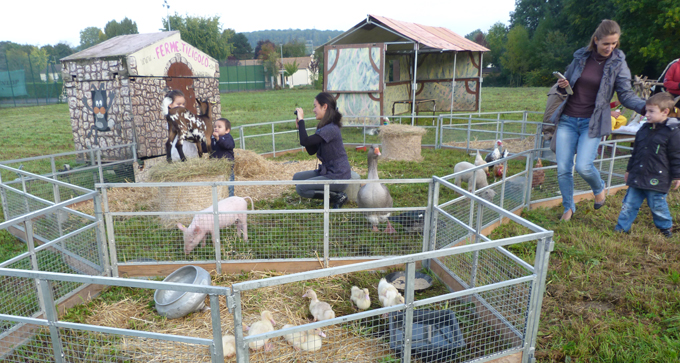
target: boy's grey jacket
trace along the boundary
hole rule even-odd
[[[595,107],[590,122],[588,136],[592,138],[607,136],[612,132],[611,125],[610,102],[615,91],[617,92],[619,101],[626,107],[642,114],[646,103],[633,92],[631,85],[631,74],[626,62],[624,53],[616,48],[605,64],[602,78],[596,98]],[[573,88],[581,75],[587,60],[592,53],[585,48],[581,48],[574,53],[574,59],[567,69],[564,75],[568,79],[569,83]],[[568,99],[568,97],[553,114],[551,120],[555,124],[557,124]]]
[[[645,123],[636,134],[633,152],[626,169],[629,174],[627,182],[628,186],[646,190],[651,190],[667,194],[670,189],[672,180],[680,178],[680,122],[675,118],[668,118],[665,123]]]

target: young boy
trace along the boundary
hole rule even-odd
[[[213,151],[209,158],[226,158],[234,162],[234,151],[235,143],[233,137],[230,135],[231,125],[229,120],[225,118],[219,118],[214,122],[213,129],[213,133],[211,139],[211,145]],[[229,185],[229,197],[234,196],[234,185]],[[232,164],[231,171],[230,181],[234,181],[234,164]]]
[[[625,182],[629,186],[615,230],[628,233],[637,215],[642,202],[646,199],[651,211],[655,225],[665,237],[672,238],[672,220],[666,200],[667,194],[672,186],[674,191],[680,187],[680,123],[677,119],[668,116],[677,116],[673,98],[668,92],[655,94],[646,101],[646,113],[647,121],[636,134],[632,155],[629,160],[625,175]]]

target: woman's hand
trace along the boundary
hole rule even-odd
[[[298,128],[298,121],[304,119],[304,113],[303,109],[298,107],[296,110],[297,114],[295,122],[296,128]]]
[[[566,79],[559,79],[557,83],[560,88],[565,88],[569,86],[569,81]]]

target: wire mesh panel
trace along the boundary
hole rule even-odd
[[[12,329],[5,329],[6,325],[9,321],[0,320],[0,324],[3,328],[1,333],[3,338],[0,341],[0,361],[10,363],[43,362],[54,362],[54,351],[49,331],[46,327],[32,324],[23,324],[14,326]]]

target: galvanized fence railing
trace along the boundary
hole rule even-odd
[[[222,306],[226,306],[226,297],[231,295],[229,287],[200,285],[172,282],[150,281],[38,271],[29,271],[13,268],[0,268],[0,276],[5,284],[36,287],[41,297],[39,306],[34,307],[37,314],[26,311],[8,311],[4,304],[0,316],[0,359],[4,362],[75,362],[164,361],[171,355],[170,361],[224,362],[222,339],[222,317],[219,296],[225,296]],[[129,316],[132,321],[137,318],[138,325],[122,328],[114,325],[109,321],[91,324],[75,322],[60,318],[59,301],[54,294],[59,285],[126,287],[132,291],[136,289],[168,290],[191,293],[206,294],[209,300],[210,312],[208,318],[210,327],[208,336],[188,332],[184,334],[156,332],[150,328],[155,322]],[[22,294],[14,298],[26,299]]]
[[[133,164],[136,160],[136,153],[135,144],[128,144],[119,146],[70,152],[3,161],[0,162],[6,168],[0,168],[0,184],[6,187],[21,190],[24,194],[58,203],[73,196],[73,188],[64,187],[61,183],[53,183],[53,188],[44,189],[36,188],[37,183],[34,178],[23,175],[20,171],[24,171],[50,178],[63,183],[94,191],[94,184],[105,181],[114,182],[134,181]],[[7,200],[3,197],[3,210],[5,214],[5,219],[9,219],[17,215],[8,210]],[[111,161],[103,158],[108,156],[119,158]]]
[[[549,255],[552,247],[552,233],[453,185],[443,179],[434,177],[435,189],[447,189],[463,195],[480,210],[499,214],[513,223],[519,223],[532,231],[525,235],[496,240],[483,237],[481,223],[468,224],[449,214],[444,207],[432,205],[431,236],[438,239],[438,230],[455,225],[465,228],[473,236],[468,244],[408,255],[301,273],[232,284],[237,362],[294,361],[301,359],[319,361],[355,360],[365,362],[388,361],[471,361],[477,359],[487,360],[521,352],[528,362],[535,346],[536,331]],[[255,298],[262,300],[262,310],[267,309],[267,295],[276,294],[276,289],[302,292],[314,285],[323,294],[325,284],[333,284],[332,278],[347,278],[348,274],[371,271],[401,265],[406,267],[405,302],[391,306],[337,317],[309,324],[303,317],[302,324],[290,328],[246,337],[241,325],[258,314],[250,302]],[[415,294],[416,263],[426,269],[454,292],[418,299]],[[285,343],[312,329],[322,329],[327,337],[319,343],[320,352],[296,352]],[[290,308],[275,313],[276,321],[300,322],[299,311],[306,311],[307,300],[301,298],[289,302]],[[503,248],[517,243],[535,243],[536,252],[533,264],[526,262]],[[344,298],[333,295],[318,298],[339,304]],[[269,351],[260,349],[267,340],[275,343]],[[377,273],[370,290],[373,294],[380,278]]]
[[[200,182],[184,183],[132,183],[96,184],[103,197],[103,212],[108,234],[108,241],[114,277],[122,271],[129,274],[136,266],[179,265],[198,261],[213,265],[218,274],[227,264],[260,263],[301,263],[311,269],[319,265],[327,267],[337,261],[372,259],[424,251],[422,218],[419,231],[406,230],[398,222],[393,222],[400,233],[374,233],[366,219],[367,214],[377,212],[393,214],[427,210],[433,182],[429,179],[392,179],[379,181],[390,187],[393,193],[418,202],[408,206],[381,209],[353,208],[332,209],[329,200],[330,186],[334,184],[360,185],[368,180]],[[248,201],[248,211],[226,211],[218,209],[220,191],[229,186],[267,189],[274,187],[289,186],[289,193],[293,193],[293,185],[323,184],[325,198],[316,209],[306,205],[297,206],[300,197],[295,197],[287,206],[253,211]],[[185,190],[203,188],[209,196],[204,205],[191,205],[183,210],[164,210],[162,203],[153,203],[157,199],[182,198]],[[149,196],[151,202],[143,210],[131,211],[118,209],[118,199],[126,193]],[[220,224],[220,219],[230,219],[224,216],[240,217],[239,223]],[[208,244],[198,243],[205,233]],[[183,232],[178,224],[187,226],[189,232]],[[200,224],[201,234],[192,234]],[[244,233],[238,234],[240,225]],[[192,245],[187,254],[187,245]]]

